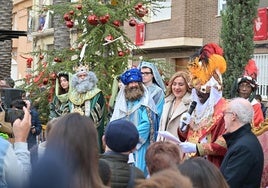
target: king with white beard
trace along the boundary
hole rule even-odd
[[[80,64],[80,66],[76,67],[75,68],[76,74],[73,76],[72,81],[72,90],[70,93],[69,99],[72,103],[71,112],[77,112],[81,114],[91,118],[94,122],[98,132],[100,140],[99,141],[100,145],[99,147],[101,151],[102,149],[101,139],[103,134],[104,128],[104,120],[105,114],[104,116],[106,106],[105,104],[105,100],[104,96],[102,92],[98,87],[97,89],[97,84],[98,80],[94,72],[88,70],[88,66]]]

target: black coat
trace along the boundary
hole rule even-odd
[[[30,150],[33,146],[37,144],[37,139],[36,137],[41,133],[42,129],[41,122],[40,120],[38,110],[37,112],[36,108],[32,108],[30,112],[31,116],[31,125],[32,127],[28,135],[27,141],[28,145],[28,149]],[[33,127],[35,129],[35,133],[33,135],[32,131]]]
[[[260,184],[262,175],[264,159],[263,152],[262,148],[256,136],[251,132],[251,128],[250,124],[246,124],[234,132],[225,134],[223,136],[226,141],[227,145],[227,153],[226,153],[222,163],[220,169],[228,183],[231,188],[260,188]]]
[[[111,171],[111,187],[114,188],[124,188],[128,187],[129,184],[130,177],[133,177],[135,182],[135,179],[143,179],[145,178],[143,172],[139,169],[133,166],[131,166],[127,163],[128,161],[128,155],[125,155],[118,153],[110,151],[109,152],[105,152],[105,153],[101,155],[101,159],[105,159],[105,161],[109,164]],[[129,186],[129,187],[133,187],[134,185]],[[133,173],[132,175],[130,174]]]

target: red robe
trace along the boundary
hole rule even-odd
[[[224,134],[225,130],[224,116],[223,112],[226,104],[226,100],[222,98],[219,101],[214,107],[214,113],[212,117],[204,120],[200,123],[198,125],[194,125],[194,123],[190,124],[188,131],[184,133],[178,131],[179,137],[182,141],[186,140],[189,142],[196,143],[197,145],[197,153],[190,155],[193,156],[197,156],[195,155],[203,156],[207,156],[207,159],[213,163],[217,166],[220,167],[222,161],[225,154],[227,150],[227,147],[224,139],[221,134]],[[206,138],[206,142],[200,142]]]
[[[254,118],[253,122],[254,120],[253,124],[255,128],[256,127],[260,126],[260,122],[261,124],[264,120],[263,113],[262,114],[261,104],[257,102],[257,103],[252,104],[254,111]]]
[[[268,143],[268,131],[266,131],[259,135],[257,135],[257,137],[262,147],[264,155],[264,166],[261,183],[261,187],[267,187],[268,185]],[[256,101],[253,101],[252,104],[254,111],[254,118],[252,128],[257,129],[261,129],[261,123],[265,122],[264,121],[263,113],[262,112],[261,108],[261,104]]]

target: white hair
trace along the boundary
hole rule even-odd
[[[250,102],[247,100],[243,98],[237,97],[239,98],[236,98],[232,99],[229,106],[231,111],[235,113],[237,116],[239,120],[242,124],[252,123],[254,114],[254,111],[252,106]]]
[[[72,82],[72,87],[79,93],[84,93],[93,89],[96,85],[98,81],[98,80],[94,72],[90,71],[86,73],[88,74],[87,75],[83,80],[78,77],[78,72],[74,77],[73,75]]]

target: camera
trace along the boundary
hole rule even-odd
[[[12,108],[8,108],[7,111],[5,119],[6,122],[10,122],[12,125],[14,121],[19,118],[19,119],[23,119],[24,115],[23,106],[27,107],[26,106],[26,103],[22,100],[21,99],[17,99],[17,100],[12,101],[10,105],[11,107]]]
[[[17,118],[21,118],[21,120],[24,116],[24,113],[22,109],[24,105],[25,106],[26,106],[25,102],[22,99],[22,97],[25,92],[25,91],[21,89],[9,88],[0,88],[0,104],[3,111],[4,109],[5,113],[5,119],[0,121],[13,123]]]

